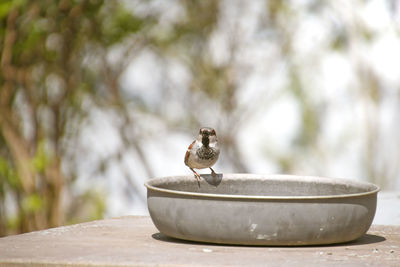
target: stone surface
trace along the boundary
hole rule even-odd
[[[132,216],[113,219],[109,219],[56,228],[24,234],[0,238],[0,266],[26,265],[35,266],[86,266],[91,265],[114,266],[118,265],[123,266],[205,266],[209,265],[252,266],[317,266],[326,265],[349,266],[400,266],[400,226],[381,226],[373,225],[367,235],[354,242],[337,245],[301,247],[261,247],[218,245],[183,241],[169,238],[159,233],[152,223],[149,217],[136,217]]]

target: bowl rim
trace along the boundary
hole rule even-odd
[[[227,173],[223,176],[229,176],[224,179],[236,179],[244,175],[250,178],[265,178],[269,179],[274,178],[284,178],[287,180],[298,180],[300,179],[308,181],[314,181],[324,179],[322,180],[346,184],[347,183],[356,186],[367,186],[375,188],[369,191],[364,192],[347,194],[329,195],[292,196],[268,196],[246,195],[220,194],[183,191],[162,188],[151,185],[150,183],[157,180],[187,178],[194,179],[192,175],[179,175],[159,177],[150,179],[143,184],[149,190],[180,196],[187,196],[208,198],[223,199],[260,200],[294,200],[333,199],[357,197],[373,195],[380,191],[380,187],[373,183],[349,179],[347,178],[337,178],[318,176],[299,175],[277,174],[262,174],[240,173]]]

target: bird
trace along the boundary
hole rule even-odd
[[[216,173],[212,167],[217,161],[220,153],[220,149],[218,143],[216,132],[213,128],[207,127],[203,127],[199,129],[199,134],[196,140],[191,143],[186,152],[184,160],[185,165],[188,166],[193,173],[198,183],[199,188],[200,186],[200,175],[193,169],[202,169],[209,168],[213,177],[217,177]]]

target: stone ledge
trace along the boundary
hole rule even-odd
[[[89,266],[93,265],[104,266],[155,266],[221,265],[240,266],[247,265],[256,266],[260,265],[287,266],[296,265],[317,266],[322,264],[326,265],[395,266],[400,263],[400,226],[385,226],[373,225],[367,235],[354,242],[336,245],[300,247],[261,247],[218,245],[183,241],[169,238],[159,233],[152,223],[149,217],[128,216],[126,217],[96,221],[0,238],[0,264],[7,266],[25,265],[36,266]]]

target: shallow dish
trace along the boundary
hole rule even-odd
[[[200,188],[192,175],[167,177],[153,179],[145,183],[147,190],[147,198],[149,213],[155,225],[160,232],[168,236],[181,239],[204,242],[250,245],[277,245],[281,246],[331,244],[352,241],[364,235],[369,228],[374,218],[379,187],[374,184],[343,179],[319,177],[280,175],[226,174],[215,177],[203,174]]]

